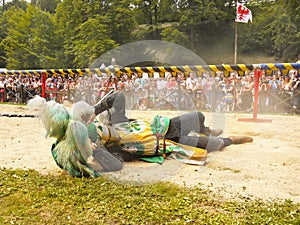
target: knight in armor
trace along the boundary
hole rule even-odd
[[[94,107],[83,101],[78,102],[73,105],[70,111],[61,104],[54,101],[49,101],[37,96],[28,103],[28,106],[38,108],[38,116],[44,125],[46,132],[46,136],[54,137],[56,140],[51,149],[52,155],[58,166],[74,177],[97,177],[103,172],[117,171],[122,169],[123,162],[138,159],[144,159],[146,162],[148,158],[155,157],[159,159],[161,163],[167,157],[190,164],[199,165],[204,165],[207,157],[207,153],[213,151],[217,151],[232,144],[240,144],[253,141],[252,137],[242,136],[232,136],[225,138],[219,136],[224,132],[220,129],[213,130],[205,126],[205,116],[200,112],[191,112],[173,118],[169,118],[160,116],[154,116],[152,123],[146,120],[130,119],[126,116],[125,107],[125,98],[123,92],[111,92],[105,95]],[[105,124],[101,117],[105,113],[109,118]]]

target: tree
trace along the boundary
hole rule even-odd
[[[145,1],[141,0],[136,0],[132,3],[134,3],[134,12],[136,15],[137,21],[139,21],[139,24],[144,24],[149,33],[150,39],[159,39],[159,34],[157,29],[158,21],[158,14],[159,0],[149,0]]]
[[[57,7],[55,16],[55,20],[58,28],[57,33],[59,39],[62,44],[62,48],[60,54],[59,60],[64,67],[71,68],[76,67],[75,63],[75,54],[74,50],[76,38],[78,34],[77,33],[77,28],[88,19],[87,16],[87,4],[84,4],[84,1],[80,0],[63,0]]]
[[[24,0],[19,0],[5,1],[3,0],[2,4],[3,6],[3,10],[7,10],[12,7],[15,7],[20,8],[24,10],[26,10],[27,6],[27,2]]]
[[[26,11],[13,7],[6,11],[3,16],[7,22],[7,35],[2,42],[7,58],[7,67],[17,69],[27,69],[48,68],[55,64],[56,60],[56,55],[53,37],[54,31],[55,29],[49,14],[45,13],[39,8],[28,5]]]
[[[299,6],[293,9],[291,8],[296,6],[295,1],[284,1],[280,0],[272,3],[257,3],[252,6],[253,16],[253,23],[240,28],[240,49],[246,52],[253,52],[258,51],[266,53],[271,56],[275,56],[278,61],[283,61],[296,60],[297,54],[300,50],[300,45],[299,38],[296,37],[299,32],[299,25],[295,22],[300,17],[295,14],[295,11],[300,10]]]
[[[128,1],[121,0],[115,1],[107,1],[95,0],[91,1],[71,0],[65,0],[58,5],[56,16],[56,20],[59,25],[59,35],[63,41],[64,49],[64,62],[69,67],[73,67],[78,64],[82,66],[86,66],[105,52],[118,45],[119,44],[123,44],[132,40],[132,32],[136,24],[135,19],[132,15]]]
[[[197,46],[199,46],[201,41],[205,40],[214,29],[213,28],[217,26],[219,22],[225,20],[226,16],[225,12],[221,10],[216,7],[215,3],[207,0],[190,0],[186,1],[182,1],[180,6],[181,10],[180,19],[180,25],[184,27],[188,33],[189,40],[190,44],[190,48],[195,51],[197,51]]]
[[[108,32],[111,37],[116,43],[120,44],[124,44],[133,41],[132,34],[133,30],[136,28],[137,24],[135,17],[133,16],[133,12],[130,8],[129,1],[119,0],[113,0],[115,1],[111,1],[111,3],[107,11],[106,15],[108,23],[106,23],[107,29]]]
[[[4,45],[1,44],[2,41],[0,43],[0,68],[5,68],[6,66],[6,60],[4,48]],[[3,40],[4,39],[6,35],[5,30],[5,22],[3,16],[3,11],[0,11],[0,22],[2,25],[1,29],[0,30],[0,39]]]
[[[54,14],[56,10],[57,6],[57,4],[61,1],[59,0],[31,0],[31,4],[37,6],[38,6],[44,11],[51,12],[49,13]]]
[[[293,23],[288,15],[284,13],[281,13],[274,21],[270,24],[271,40],[272,40],[274,44],[273,51],[274,55],[279,59],[284,58],[283,55],[284,50],[290,45],[290,41],[288,40],[292,40],[294,35],[296,34],[296,27]]]
[[[110,39],[110,38],[107,32],[107,27],[101,23],[104,19],[100,16],[96,16],[95,18],[89,19],[83,23],[76,29],[77,33],[76,38],[74,42],[74,49],[73,49],[75,57],[74,62],[77,66],[82,67],[87,67],[93,63],[96,59],[107,51],[115,47],[116,47],[114,40]]]
[[[162,39],[164,41],[165,41],[182,45],[186,45],[187,41],[187,37],[186,37],[185,33],[179,31],[177,28],[173,27],[167,27],[163,29],[161,33]]]

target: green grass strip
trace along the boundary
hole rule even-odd
[[[101,177],[96,179],[74,178],[64,174],[56,176],[50,175],[44,175],[32,170],[15,170],[1,169],[0,174],[0,224],[108,224],[300,224],[300,204],[296,204],[288,200],[280,202],[267,202],[259,200],[225,201],[200,188],[185,188],[169,183],[158,183],[150,185],[136,186],[125,184],[116,183]]]

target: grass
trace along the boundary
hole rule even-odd
[[[115,183],[104,178],[91,179],[83,178],[73,178],[65,174],[57,175],[44,175],[32,170],[18,170],[0,169],[0,224],[300,224],[300,204],[296,204],[288,200],[281,202],[265,202],[261,200],[225,201],[200,188],[186,188],[167,183],[159,183],[150,185],[136,186]]]

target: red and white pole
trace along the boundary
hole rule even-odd
[[[256,120],[257,118],[258,109],[259,93],[259,82],[261,75],[261,70],[256,68],[254,70],[254,97],[253,108],[254,106],[253,113],[253,119]]]
[[[258,119],[257,117],[258,111],[259,93],[259,82],[262,74],[262,70],[257,68],[254,68],[254,93],[253,110],[253,118],[239,118],[238,121],[251,122],[272,122],[272,120],[270,119]]]
[[[42,97],[45,98],[46,98],[45,90],[46,86],[46,73],[44,72],[42,72]]]

